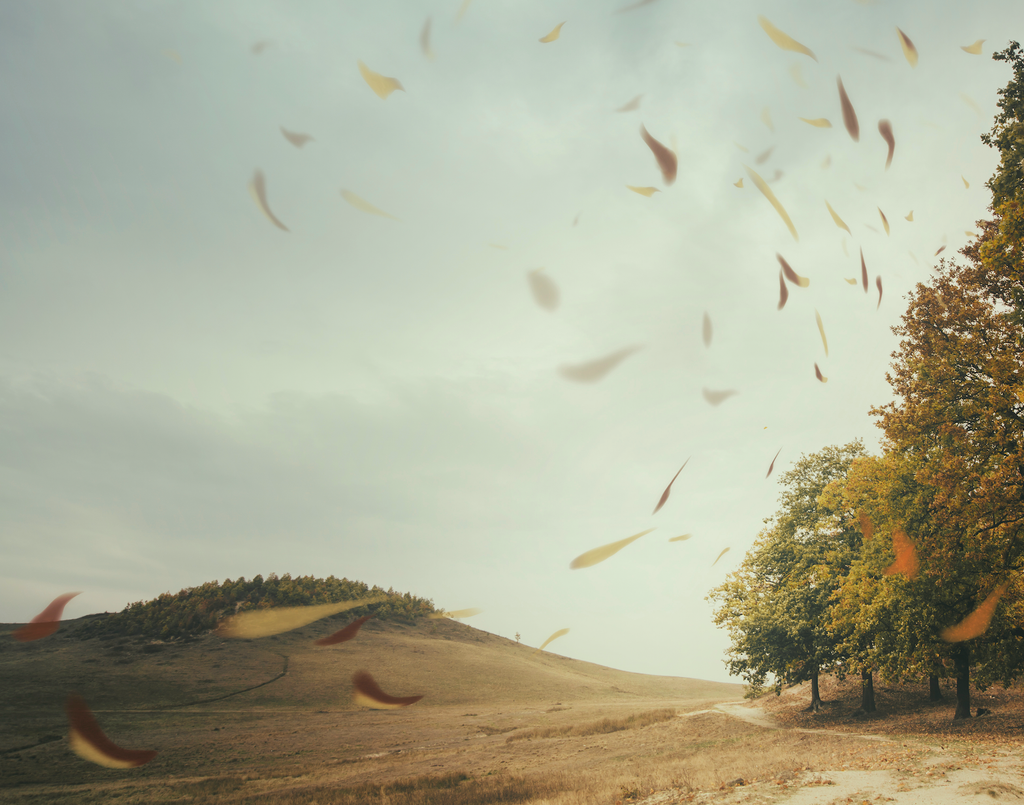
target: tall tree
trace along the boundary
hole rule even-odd
[[[1012,41],[1005,50],[993,54],[993,60],[1009,62],[1014,72],[1007,86],[1000,90],[997,105],[1001,111],[997,114],[991,132],[981,135],[982,143],[997,148],[1000,153],[1000,165],[993,177],[986,183],[993,195],[993,206],[997,207],[1009,199],[1024,199],[1024,52],[1018,42]]]
[[[726,627],[732,640],[727,663],[731,673],[742,676],[755,692],[763,687],[769,675],[773,676],[777,693],[783,683],[812,682],[810,709],[816,711],[821,704],[818,682],[819,673],[831,667],[840,659],[827,627],[830,598],[847,571],[859,545],[860,533],[836,519],[834,510],[819,501],[827,484],[844,476],[854,458],[863,454],[863,445],[858,440],[843,447],[830,446],[816,454],[801,457],[793,469],[779,477],[783,489],[780,510],[770,518],[738,570],[728,576],[724,583],[710,592],[707,599],[718,602],[714,623]]]

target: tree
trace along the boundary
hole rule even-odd
[[[998,206],[1009,199],[1024,199],[1024,52],[1018,42],[1012,41],[1006,49],[992,55],[993,60],[1010,62],[1015,74],[1006,87],[999,91],[1000,100],[996,103],[1001,111],[997,115],[992,130],[987,134],[981,134],[982,143],[1000,150],[1001,161],[996,173],[986,184],[993,193],[993,206]]]
[[[754,693],[762,689],[769,675],[773,675],[777,693],[783,683],[812,682],[810,710],[816,711],[821,705],[818,683],[819,672],[837,665],[841,659],[827,627],[831,596],[849,568],[860,542],[860,533],[836,517],[836,512],[820,499],[827,484],[845,475],[854,458],[864,454],[862,442],[856,441],[841,448],[832,446],[809,456],[802,456],[792,470],[780,476],[780,484],[788,488],[781,494],[781,510],[763,522],[767,524],[737,570],[707,596],[720,604],[715,614],[715,623],[728,629],[732,643],[726,663],[732,674],[741,675]]]

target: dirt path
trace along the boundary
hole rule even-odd
[[[963,803],[1024,802],[1024,760],[1018,755],[1006,750],[991,752],[989,758],[968,757],[965,752],[945,749],[941,751],[920,742],[900,737],[848,733],[822,729],[790,728],[778,723],[757,706],[740,701],[717,703],[714,709],[727,715],[764,728],[881,741],[905,746],[912,745],[923,747],[927,753],[914,768],[871,770],[838,769],[800,774],[785,791],[771,784],[736,785],[723,792],[709,792],[698,795],[695,801],[723,803],[769,803],[781,805],[805,805],[876,802],[894,802],[898,805],[959,805]],[[648,805],[657,805],[652,797]]]

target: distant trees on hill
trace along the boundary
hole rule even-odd
[[[77,634],[84,638],[115,634],[165,640],[201,634],[213,629],[222,618],[248,610],[336,603],[378,595],[386,595],[385,601],[346,611],[344,616],[351,619],[370,614],[381,620],[408,622],[436,611],[432,601],[355,581],[330,576],[325,579],[306,576],[293,578],[287,573],[280,577],[272,573],[265,580],[260,574],[250,580],[240,577],[236,580],[214,581],[182,590],[175,594],[165,593],[152,600],[132,603],[119,613],[83,625]]]

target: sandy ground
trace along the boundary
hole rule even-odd
[[[841,733],[831,730],[787,727],[773,720],[770,715],[756,705],[742,702],[723,702],[713,708],[729,717],[767,728],[825,735],[837,735],[890,744],[896,747],[918,746],[926,753],[918,763],[910,763],[904,768],[877,770],[860,770],[843,767],[835,771],[798,773],[792,780],[731,785],[724,790],[697,794],[693,801],[722,803],[771,803],[775,805],[804,805],[891,802],[903,805],[952,805],[961,803],[1024,802],[1024,758],[1015,750],[991,749],[980,754],[967,749],[953,750],[895,736]],[[672,800],[669,794],[661,792],[642,800],[643,805],[656,805]],[[688,713],[680,716],[686,718],[697,714]]]

